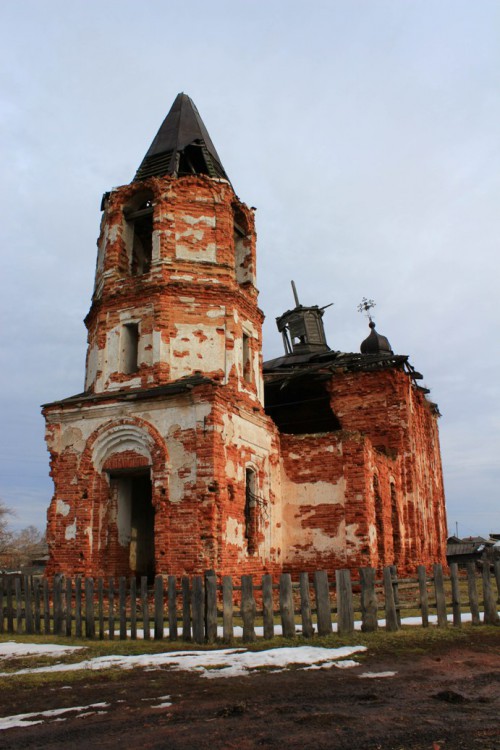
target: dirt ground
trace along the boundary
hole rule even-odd
[[[353,669],[289,670],[280,673],[260,672],[241,678],[203,678],[196,674],[158,669],[93,674],[92,680],[68,683],[66,676],[42,689],[22,685],[14,678],[1,696],[1,716],[103,702],[110,704],[98,713],[46,717],[41,725],[0,731],[0,748],[71,748],[77,750],[90,748],[195,749],[304,748],[348,750],[500,750],[500,632],[459,644],[454,643],[436,644],[424,653],[398,655],[378,652]],[[365,672],[397,671],[395,677],[359,678]]]

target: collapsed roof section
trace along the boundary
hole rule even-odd
[[[159,177],[169,175],[177,177],[187,175],[204,174],[214,178],[222,178],[229,181],[213,143],[193,101],[185,93],[179,93],[144,158],[135,176],[134,181],[145,179],[154,176]]]
[[[416,383],[424,377],[409,363],[407,355],[397,355],[387,352],[372,354],[344,353],[330,350],[322,353],[289,354],[264,362],[263,366],[265,389],[265,409],[282,433],[301,434],[327,432],[342,429],[342,424],[332,410],[329,396],[326,385],[337,372],[369,372],[388,369],[397,369],[405,371],[419,390],[426,394],[429,390]],[[439,414],[437,406],[429,402],[430,406]]]

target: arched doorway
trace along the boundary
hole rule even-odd
[[[155,573],[155,514],[152,501],[152,484],[149,470],[134,469],[126,471],[109,473],[111,493],[116,502],[117,514],[118,535],[120,545],[127,547],[130,574],[138,577],[147,576],[149,580],[153,580]]]

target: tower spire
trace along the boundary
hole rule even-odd
[[[179,93],[146,154],[134,178],[135,181],[154,176],[172,175],[177,177],[192,174],[205,174],[211,177],[217,177],[228,179],[214,145],[193,101],[185,93]]]

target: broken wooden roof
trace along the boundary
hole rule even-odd
[[[214,145],[193,101],[185,93],[179,93],[146,154],[135,176],[134,181],[154,176],[200,174],[228,179]]]
[[[396,355],[391,352],[380,352],[375,354],[351,353],[330,350],[322,353],[287,354],[263,363],[264,373],[285,374],[294,371],[310,372],[323,370],[330,373],[335,370],[371,370],[393,368],[403,368],[406,364],[410,368],[415,379],[419,379],[423,377],[408,364],[408,355]]]

